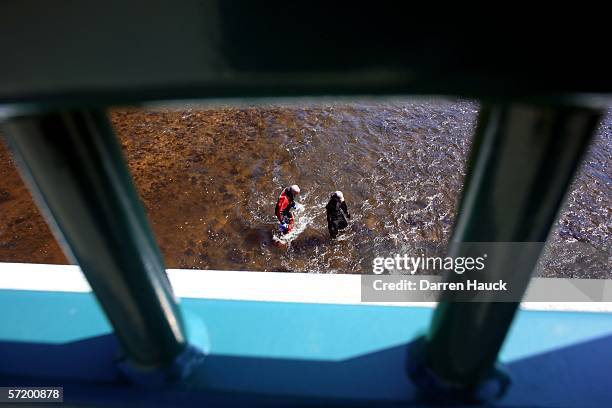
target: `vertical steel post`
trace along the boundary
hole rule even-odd
[[[581,108],[516,105],[500,105],[483,108],[468,167],[468,173],[452,242],[545,242],[576,169],[600,118],[601,112]],[[481,384],[494,374],[497,357],[519,304],[496,302],[456,302],[457,295],[447,291],[436,309],[424,346],[423,364],[438,384],[443,384],[460,395],[473,395]],[[520,267],[511,260],[493,272],[497,278],[510,277],[525,291],[539,255],[538,251],[523,259]],[[449,281],[456,279],[456,274],[450,274]]]
[[[186,340],[181,315],[164,269],[164,263],[110,124],[104,112],[95,110],[74,110],[9,118],[3,125],[4,133],[21,173],[67,254],[79,264],[110,321],[131,363],[138,367],[149,369],[162,368],[169,365],[185,350]]]

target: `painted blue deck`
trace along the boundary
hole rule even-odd
[[[404,372],[407,344],[426,331],[433,309],[355,305],[339,305],[183,299],[182,306],[189,328],[191,341],[197,344],[210,344],[210,355],[190,382],[167,392],[191,402],[195,397],[181,389],[205,389],[216,392],[249,393],[322,398],[355,399],[395,402],[416,400],[416,393]],[[108,387],[129,394],[134,391],[120,380],[113,364],[118,349],[110,327],[91,293],[36,292],[1,290],[0,297],[0,381],[8,386],[7,381],[64,385],[66,398],[70,400],[71,388],[76,401],[83,401],[87,394],[108,394]],[[502,353],[502,359],[508,366],[514,378],[514,386],[499,406],[603,406],[612,404],[612,392],[609,388],[609,369],[612,365],[612,313],[545,312],[523,311],[515,321]],[[153,397],[157,392],[151,392],[149,404],[164,401]]]

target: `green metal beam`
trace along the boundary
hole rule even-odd
[[[452,242],[523,243],[545,241],[560,208],[562,201],[600,117],[600,112],[582,108],[540,107],[510,104],[484,107],[474,142],[458,218]],[[459,293],[446,292],[435,312],[425,345],[425,364],[441,383],[454,390],[469,393],[477,389],[480,384],[493,375],[497,357],[519,304],[495,302],[495,297],[486,302],[458,302]],[[524,293],[539,256],[541,244],[536,251],[522,252],[522,259],[508,257],[490,272],[496,277],[511,280],[520,293]],[[466,278],[450,273],[449,281],[458,281]],[[495,255],[504,257],[503,243]],[[462,256],[456,252],[450,256]]]
[[[609,49],[608,21],[595,22],[593,9],[589,7],[585,26],[577,28],[579,6],[572,10],[572,30],[565,24],[543,25],[543,19],[521,13],[519,18],[481,18],[476,12],[449,19],[441,18],[439,7],[409,2],[380,2],[363,5],[315,1],[307,3],[269,0],[262,4],[248,0],[184,0],[179,3],[155,0],[56,2],[41,15],[40,6],[35,0],[0,1],[0,46],[4,63],[0,64],[0,105],[12,109],[83,107],[159,100],[318,96],[438,94],[507,100],[514,98],[569,100],[595,103],[599,98],[588,98],[591,94],[612,95],[612,79],[607,66],[596,57]]]
[[[186,341],[182,318],[165,272],[163,260],[108,119],[103,111],[77,110],[11,118],[3,124],[5,136],[21,173],[67,254],[79,264],[110,321],[131,363],[139,367],[150,369],[162,368],[170,364],[185,349]]]

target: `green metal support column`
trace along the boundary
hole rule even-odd
[[[452,242],[544,242],[555,220],[565,194],[600,118],[600,112],[581,108],[516,105],[485,106],[482,112],[468,167],[468,173]],[[457,292],[446,292],[435,312],[425,344],[424,364],[439,382],[454,390],[470,394],[495,373],[496,360],[519,304],[515,302],[495,302],[494,298],[485,302],[459,302]],[[507,278],[518,284],[520,295],[524,293],[538,259],[541,244],[536,251],[532,251],[519,261],[510,258],[490,272],[497,278]],[[447,278],[451,281],[461,279],[455,273]],[[451,251],[450,256],[461,256]]]
[[[167,367],[186,349],[186,339],[180,312],[165,272],[163,260],[149,225],[114,133],[104,111],[94,110],[74,110],[9,118],[3,125],[5,136],[22,175],[68,256],[79,264],[110,321],[130,362],[135,366],[148,369],[155,369]]]

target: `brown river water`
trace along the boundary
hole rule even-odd
[[[159,109],[114,109],[110,116],[120,139],[137,186],[168,267],[180,268],[349,273],[370,273],[368,258],[418,250],[437,254],[445,248],[452,231],[465,172],[466,159],[477,119],[478,105],[467,101],[426,101],[368,102],[317,105]],[[538,273],[542,276],[612,278],[612,115],[606,115],[552,234]],[[5,149],[0,146],[0,261],[55,263],[66,262],[17,175]],[[273,206],[282,188],[290,184],[299,184],[304,211],[298,215],[295,238],[287,247],[276,245],[271,234],[277,229]],[[324,208],[332,191],[343,190],[352,218],[348,229],[335,242],[329,239]]]

